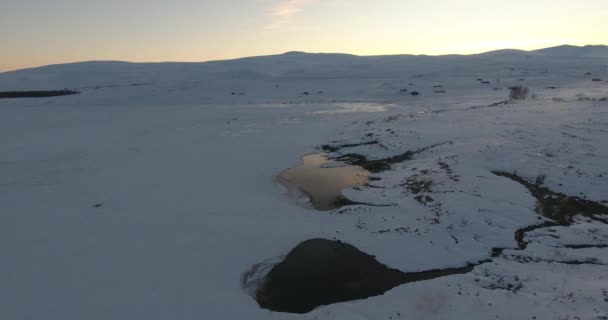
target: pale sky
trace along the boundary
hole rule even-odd
[[[474,53],[504,48],[533,49],[563,44],[608,44],[608,0],[309,0],[0,0],[0,71],[58,63],[92,60],[156,61],[202,61],[281,53],[288,51],[337,52],[362,55]]]

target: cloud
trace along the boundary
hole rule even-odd
[[[317,1],[318,0],[283,0],[268,10],[267,14],[272,20],[264,29],[272,30],[277,29],[281,27],[290,22],[293,17],[297,14],[302,11],[305,6]]]

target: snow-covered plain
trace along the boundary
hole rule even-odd
[[[535,229],[525,234],[526,248],[518,246],[515,231],[547,221],[535,212],[536,200],[523,185],[491,172],[514,172],[532,182],[541,175],[546,188],[606,205],[608,201],[608,50],[604,47],[581,48],[561,47],[536,52],[502,51],[470,56],[394,56],[372,57],[297,53],[209,63],[132,64],[119,62],[94,62],[52,66],[0,74],[0,91],[76,89],[82,94],[55,98],[0,99],[0,319],[608,319],[608,226],[597,216],[576,218],[571,225]],[[314,238],[338,239],[351,244],[389,266],[407,272],[463,266],[484,261],[470,273],[402,285],[379,297],[324,306],[302,316],[262,310],[241,283],[242,275],[257,263],[279,259],[302,241]],[[299,165],[302,157],[326,145],[336,146],[330,157],[356,153],[375,160],[431,147],[388,169],[374,174],[369,186],[343,191],[352,201],[392,206],[350,206],[323,213],[294,204],[272,178],[282,170]],[[527,85],[534,96],[524,101],[504,103],[511,85]],[[494,248],[506,249],[493,257]]]

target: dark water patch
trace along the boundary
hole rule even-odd
[[[80,93],[79,91],[63,90],[53,90],[51,91],[18,91],[0,92],[0,98],[40,98],[51,97],[71,95],[75,95]]]
[[[374,256],[362,252],[353,246],[343,242],[323,239],[313,239],[302,242],[287,255],[284,260],[272,268],[264,278],[255,292],[255,298],[261,307],[272,311],[294,313],[307,313],[320,306],[341,302],[363,299],[380,295],[402,284],[433,279],[456,274],[466,274],[473,270],[474,265],[457,268],[406,273],[390,268],[376,260]]]
[[[359,154],[351,153],[336,157],[335,160],[343,161],[353,165],[359,166],[370,172],[375,173],[390,170],[393,164],[401,163],[408,160],[411,160],[415,155],[446,144],[450,144],[454,142],[449,142],[445,143],[440,143],[425,147],[412,151],[411,150],[401,154],[386,158],[374,160],[369,160],[366,156]]]
[[[551,219],[562,225],[567,225],[571,223],[576,215],[582,215],[594,219],[598,219],[595,215],[608,215],[608,208],[600,203],[574,196],[569,196],[565,194],[553,191],[543,185],[544,178],[539,177],[533,183],[515,173],[502,172],[494,171],[493,174],[510,179],[525,186],[529,191],[537,200],[537,213],[543,216]]]

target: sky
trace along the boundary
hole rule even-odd
[[[564,44],[582,45],[591,44],[608,44],[608,0],[301,0],[17,0],[0,0],[0,72],[42,65],[90,60],[155,61],[203,61],[272,54],[294,51],[348,53],[362,55],[407,54],[467,54],[507,48],[520,49],[534,49]]]

